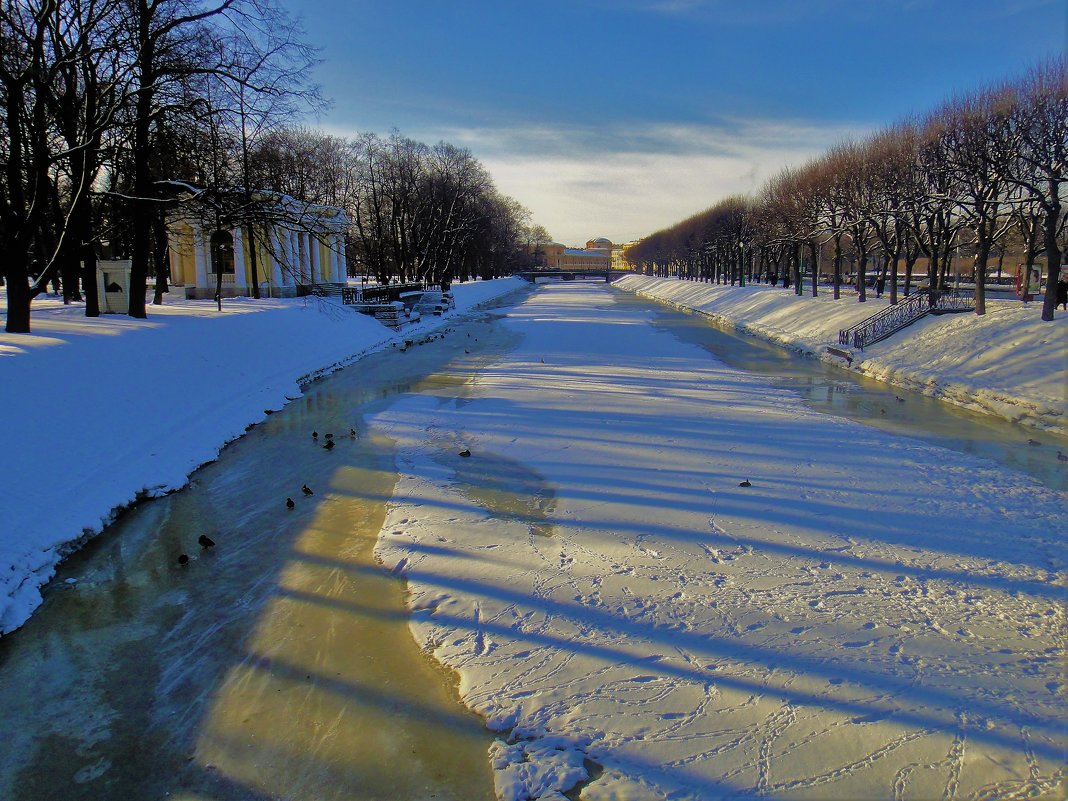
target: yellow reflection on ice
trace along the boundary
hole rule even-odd
[[[315,517],[296,538],[291,561],[280,570],[279,586],[250,639],[244,660],[227,671],[198,740],[195,760],[224,779],[275,797],[327,799],[438,798],[494,798],[486,750],[491,739],[478,718],[461,707],[440,668],[421,652],[409,633],[404,606],[404,583],[375,565],[372,552],[395,476],[383,472],[346,466],[335,473],[328,493],[315,496]]]

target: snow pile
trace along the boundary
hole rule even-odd
[[[42,298],[34,304],[32,335],[0,334],[0,382],[4,426],[0,433],[0,480],[5,499],[0,506],[0,635],[19,627],[41,602],[40,587],[51,577],[60,558],[109,523],[116,511],[143,497],[152,497],[180,488],[198,466],[215,458],[220,449],[270,412],[301,395],[301,384],[397,340],[400,336],[371,318],[328,301],[227,299],[220,314],[212,301],[169,300],[165,306],[151,307],[149,320],[137,321],[119,314],[85,319],[83,307]],[[453,285],[460,312],[526,285],[517,278]],[[405,330],[404,335],[446,324],[446,318],[431,318]]]
[[[492,755],[500,798],[548,801],[580,784],[584,801],[761,797],[863,799],[1052,797],[1060,784],[1066,733],[1063,674],[1066,564],[1062,538],[1068,526],[1064,495],[984,460],[811,411],[794,394],[725,367],[699,348],[651,331],[642,312],[621,305],[604,285],[556,285],[540,290],[509,312],[502,325],[520,342],[503,362],[476,370],[462,387],[436,385],[402,398],[367,422],[396,443],[399,478],[375,554],[409,583],[413,635],[424,649],[460,673],[460,697],[502,736]],[[776,309],[757,310],[766,292],[753,290],[752,316],[768,319]]]
[[[532,742],[527,741],[508,745],[497,740],[490,748],[490,758],[494,773],[495,791],[499,801],[567,801],[563,793],[589,777],[584,765],[582,753],[573,750],[563,738],[544,737]]]
[[[914,390],[978,411],[999,416],[1032,427],[1068,432],[1068,315],[1060,311],[1054,322],[1041,321],[1039,304],[988,298],[988,313],[980,318],[970,313],[926,317],[893,337],[860,351],[844,348],[854,356],[851,368],[871,377]],[[842,360],[826,351],[829,344],[839,350],[838,331],[853,326],[889,305],[887,297],[856,303],[854,290],[843,288],[843,299],[834,302],[829,287],[820,287],[819,297],[797,296],[792,291],[765,285],[731,286],[634,275],[617,280],[616,287],[706,314],[723,324],[824,359]]]

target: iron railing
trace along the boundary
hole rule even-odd
[[[868,345],[881,341],[930,313],[958,312],[974,310],[974,299],[969,295],[964,295],[957,290],[948,289],[944,290],[922,290],[905,298],[873,315],[855,326],[839,331],[839,344],[861,349]]]
[[[369,288],[346,287],[341,290],[343,304],[347,305],[370,304],[379,304],[399,300],[402,293],[422,291],[424,285],[415,283],[376,286]]]

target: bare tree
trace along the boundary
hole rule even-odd
[[[270,0],[216,0],[207,3],[196,0],[131,0],[128,22],[134,59],[134,104],[131,140],[132,170],[130,213],[132,223],[130,317],[145,318],[145,293],[150,257],[153,206],[159,202],[155,189],[157,181],[171,176],[153,175],[153,126],[167,107],[165,97],[172,88],[193,76],[211,76],[267,96],[284,94],[282,77],[293,73],[294,65],[286,59],[302,59],[311,51],[279,32],[293,29],[285,13]]]
[[[875,183],[872,176],[874,169],[871,154],[864,146],[850,142],[839,146],[838,157],[843,165],[842,200],[842,221],[856,255],[856,287],[858,294],[858,302],[866,302],[866,288],[867,264],[874,234],[874,218],[876,210]]]
[[[1016,94],[1010,88],[984,92],[955,100],[939,113],[946,119],[939,131],[940,142],[939,151],[943,157],[943,168],[949,173],[956,188],[955,196],[964,219],[973,234],[975,253],[975,298],[977,315],[986,314],[985,287],[990,251],[1011,227],[1011,218],[1005,211],[1007,179],[1016,156],[1015,138],[1010,123],[1014,116],[1017,103]]]
[[[889,273],[891,305],[897,303],[897,265],[905,254],[909,241],[909,213],[910,179],[914,174],[913,166],[916,159],[916,130],[910,125],[904,124],[886,130],[872,137],[867,143],[873,186],[872,228],[882,248],[885,259],[879,281],[884,283]],[[911,264],[908,264],[907,276],[911,274]]]
[[[1062,186],[1068,181],[1068,62],[1062,57],[1042,64],[1031,72],[1023,82],[1012,124],[1019,141],[1018,160],[1008,179],[1040,207],[1042,215],[1043,246],[1047,263],[1046,287],[1042,309],[1042,320],[1053,321],[1056,304],[1056,286],[1060,275],[1062,251],[1059,240],[1065,225],[1065,211],[1061,201]]]
[[[53,205],[52,173],[57,160],[49,107],[50,90],[56,79],[56,63],[49,46],[49,27],[58,7],[54,0],[12,0],[0,6],[0,101],[2,105],[0,151],[3,161],[3,173],[0,177],[0,249],[4,254],[3,272],[7,288],[8,306],[6,330],[13,333],[30,333],[30,303],[43,288],[41,254],[37,253],[38,267],[31,271],[31,250],[40,243],[40,232]]]

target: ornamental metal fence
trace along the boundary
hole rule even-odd
[[[839,344],[861,349],[868,345],[881,341],[930,313],[964,312],[974,310],[974,298],[953,289],[943,290],[921,290],[878,312],[857,325],[839,332]]]

